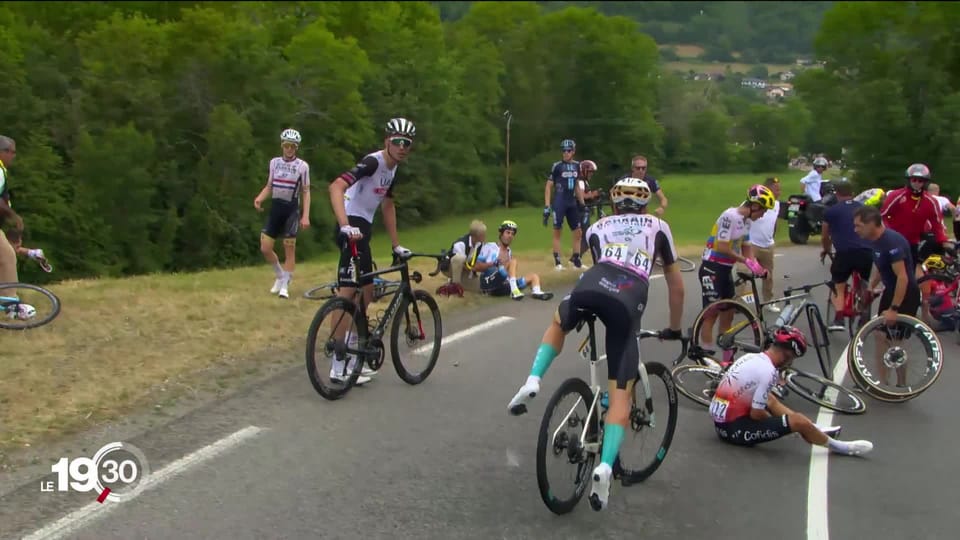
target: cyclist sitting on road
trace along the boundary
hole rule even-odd
[[[575,142],[570,139],[564,139],[561,144],[563,155],[562,160],[554,163],[545,183],[545,206],[543,212],[543,225],[546,226],[552,209],[554,215],[553,232],[553,253],[556,270],[562,270],[563,266],[560,259],[562,225],[565,218],[573,235],[573,252],[570,260],[577,269],[582,267],[580,252],[581,237],[582,233],[580,211],[585,205],[577,180],[579,173],[579,163],[573,159],[575,151]],[[551,196],[552,187],[556,189]]]
[[[270,292],[282,298],[289,298],[288,289],[295,267],[296,236],[300,230],[308,228],[311,204],[310,191],[309,164],[296,155],[302,139],[300,133],[292,129],[286,129],[281,134],[282,156],[274,158],[269,162],[267,182],[255,199],[254,204],[257,211],[263,211],[262,204],[268,196],[272,196],[271,208],[264,227],[261,232],[260,245],[264,257],[273,267],[276,279]],[[280,265],[278,257],[274,250],[275,238],[282,236],[285,254],[284,265]],[[300,203],[302,198],[303,207],[301,218]]]
[[[383,149],[366,155],[349,171],[343,173],[330,183],[329,190],[331,204],[337,223],[334,229],[334,240],[341,248],[338,271],[339,297],[352,298],[357,287],[363,287],[362,304],[364,308],[373,301],[374,291],[373,278],[363,278],[359,284],[354,281],[352,251],[348,242],[341,241],[343,237],[355,242],[359,260],[359,274],[373,272],[373,261],[370,244],[374,214],[380,207],[386,231],[391,240],[394,255],[401,256],[409,255],[410,251],[399,244],[395,206],[393,199],[396,173],[400,163],[405,161],[412,149],[416,132],[415,124],[404,118],[392,118],[386,125]],[[340,381],[343,360],[334,359],[331,371],[331,380]],[[333,333],[338,340],[343,339],[350,324],[350,317],[346,316],[347,324],[340,325],[333,329]],[[367,383],[375,372],[364,366],[355,384]],[[348,348],[356,349],[358,336],[351,335],[347,340]],[[356,357],[351,355],[348,371],[352,372]]]
[[[833,246],[835,254],[830,269],[832,281],[835,285],[836,294],[832,299],[836,315],[829,327],[829,331],[843,331],[843,316],[853,316],[853,313],[845,313],[844,309],[846,297],[847,282],[855,270],[866,284],[869,280],[873,265],[873,249],[868,242],[857,235],[854,229],[854,212],[864,206],[851,198],[853,191],[850,182],[842,181],[837,184],[836,194],[839,202],[825,211],[822,229],[820,262],[822,262]]]
[[[783,326],[775,331],[773,341],[763,352],[744,355],[731,365],[724,374],[709,407],[718,437],[728,443],[748,447],[778,439],[791,433],[799,433],[808,443],[825,447],[833,452],[848,455],[862,455],[871,451],[874,446],[868,440],[840,441],[832,438],[840,432],[840,427],[822,429],[805,416],[786,407],[770,391],[779,381],[779,370],[790,366],[796,358],[804,355],[808,347],[802,332],[793,327]]]
[[[498,241],[484,244],[481,248],[473,271],[480,272],[480,292],[494,296],[504,296],[509,295],[515,300],[522,300],[524,296],[522,291],[528,284],[532,286],[532,297],[539,300],[549,300],[553,297],[553,293],[542,291],[539,274],[533,273],[518,278],[518,260],[512,256],[511,244],[518,231],[518,225],[513,221],[507,220],[502,222],[498,230],[499,234]]]
[[[956,330],[960,316],[951,289],[951,283],[936,279],[931,279],[919,285],[922,296],[921,312],[924,321],[930,325],[936,332]],[[947,264],[942,255],[931,255],[923,263],[921,268],[924,275],[929,274],[944,273],[947,269]]]
[[[666,222],[645,212],[652,193],[646,183],[636,177],[617,181],[611,193],[615,215],[602,218],[586,232],[595,265],[585,273],[571,292],[559,305],[537,351],[529,376],[507,407],[512,415],[525,414],[529,403],[539,392],[541,379],[562,348],[566,335],[579,324],[582,309],[595,314],[605,326],[609,389],[609,409],[606,415],[602,448],[601,463],[594,469],[591,500],[598,500],[602,509],[607,504],[613,463],[617,456],[629,415],[632,386],[638,377],[639,340],[636,335],[647,302],[649,279],[655,258],[660,257],[663,262],[663,273],[669,289],[670,330],[664,330],[665,339],[679,339],[684,295],[683,283],[677,262],[677,255],[670,229]]]
[[[451,246],[448,257],[440,262],[440,271],[449,278],[448,283],[437,289],[437,294],[463,296],[464,290],[462,284],[463,275],[473,275],[480,250],[486,239],[486,226],[481,220],[475,220],[471,223],[468,233],[455,240]]]
[[[768,210],[773,210],[776,206],[776,197],[768,187],[758,184],[749,188],[746,200],[738,207],[728,208],[719,216],[706,243],[701,265],[698,273],[702,291],[702,301],[704,309],[717,300],[733,298],[736,294],[733,270],[736,263],[742,263],[757,276],[765,276],[766,270],[753,258],[753,250],[748,241],[751,221],[760,219]],[[714,321],[718,318],[716,313],[710,312],[705,315],[700,337],[701,348],[712,350]],[[726,332],[731,327],[733,312],[725,311],[719,315],[718,333]],[[732,358],[733,351],[724,350],[724,361],[729,362]]]

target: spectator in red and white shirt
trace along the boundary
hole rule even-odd
[[[926,256],[933,253],[919,253],[920,242],[927,236],[931,236],[935,243],[947,248],[953,248],[948,240],[939,203],[926,189],[931,180],[931,173],[926,165],[918,163],[910,166],[906,169],[907,186],[889,192],[884,201],[881,210],[884,225],[904,236],[910,245],[913,260],[918,263],[923,261]],[[939,251],[934,244],[933,252]]]

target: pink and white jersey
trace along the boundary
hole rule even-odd
[[[719,216],[712,229],[702,256],[702,260],[732,266],[736,263],[736,260],[716,250],[717,243],[722,241],[729,242],[734,252],[740,254],[743,241],[749,241],[750,226],[751,222],[740,214],[737,207],[730,207]]]
[[[711,416],[716,423],[727,423],[749,415],[752,408],[762,409],[766,407],[769,390],[778,382],[778,372],[771,359],[764,353],[753,353],[742,356],[727,370],[717,389],[709,409]]]
[[[589,227],[586,233],[586,238],[596,263],[604,263],[618,267],[637,275],[648,280],[655,260],[659,256],[665,266],[676,263],[677,255],[670,229],[667,223],[655,216],[644,214],[623,214],[604,217]]]
[[[297,158],[287,162],[282,156],[271,159],[269,166],[268,180],[272,188],[272,196],[274,200],[280,200],[290,202],[299,202],[299,197],[302,189],[309,189],[309,165],[304,160]]]

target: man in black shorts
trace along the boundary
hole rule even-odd
[[[845,298],[847,282],[855,270],[863,280],[869,281],[873,266],[873,250],[869,242],[859,237],[854,229],[854,212],[865,205],[854,200],[852,184],[844,180],[836,184],[837,203],[826,210],[823,220],[821,245],[822,249],[820,257],[822,262],[829,252],[832,244],[834,255],[830,269],[832,282],[836,285],[836,294],[832,299],[836,315],[829,328],[830,331],[844,331],[843,321],[844,313]]]
[[[873,207],[865,206],[856,210],[854,216],[854,225],[857,235],[871,243],[874,253],[874,261],[878,271],[870,280],[870,291],[874,290],[879,282],[883,282],[884,289],[879,302],[877,314],[884,317],[889,326],[896,325],[898,313],[916,317],[921,304],[921,296],[915,273],[915,262],[912,257],[911,246],[903,235],[884,226],[880,211]],[[877,332],[878,339],[877,358],[878,376],[884,384],[888,376],[888,370],[881,358],[882,353],[889,348],[889,337]],[[897,369],[897,385],[906,385],[906,365]],[[900,325],[899,332],[905,340],[910,334],[906,325]]]

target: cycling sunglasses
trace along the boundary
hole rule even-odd
[[[398,146],[402,148],[408,148],[412,146],[413,142],[411,139],[399,137],[395,137],[390,139],[390,143],[393,145]]]
[[[280,146],[284,149],[293,148],[297,148],[298,146],[297,144],[290,142],[283,142]]]

